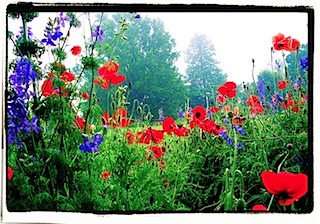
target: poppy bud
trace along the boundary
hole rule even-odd
[[[152,116],[151,112],[148,112],[146,116],[146,119],[149,123],[151,121],[152,117]]]
[[[111,102],[111,107],[113,111],[115,110],[116,106],[114,101]]]
[[[141,114],[142,112],[142,107],[140,106],[138,106],[137,109],[138,114]]]

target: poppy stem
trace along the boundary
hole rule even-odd
[[[289,155],[288,153],[279,165],[277,170],[277,174],[278,172],[279,174],[281,167]]]
[[[272,195],[272,196],[268,205],[267,211],[268,210],[269,212],[273,199],[274,199],[274,195]]]

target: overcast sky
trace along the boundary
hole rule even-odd
[[[298,39],[302,43],[307,43],[308,38],[307,13],[140,13],[142,18],[146,16],[153,18],[159,17],[164,23],[165,28],[176,41],[176,50],[181,52],[180,57],[176,64],[180,72],[184,74],[187,65],[183,62],[185,57],[184,52],[189,46],[190,40],[195,33],[206,34],[212,42],[216,51],[216,59],[220,62],[219,66],[228,76],[228,80],[238,83],[252,81],[252,59],[255,58],[255,76],[263,69],[270,69],[270,49],[272,45],[272,37],[280,32],[287,36]],[[43,38],[43,31],[48,20],[48,16],[56,16],[52,13],[43,13],[30,24],[33,31],[39,38]],[[86,18],[82,18],[83,27],[78,31],[79,35],[72,35],[68,45],[72,46],[74,44],[83,45],[83,40],[81,36],[84,30],[88,30],[88,23]],[[22,22],[14,21],[9,23],[9,30],[17,33]],[[274,55],[274,59],[281,58],[281,53],[277,51]]]

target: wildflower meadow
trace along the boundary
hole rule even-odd
[[[205,81],[211,91],[197,92],[192,90],[193,85],[182,85],[183,79],[168,65],[173,59],[161,56],[170,46],[162,42],[151,55],[150,51],[139,52],[150,58],[155,54],[158,61],[147,63],[137,56],[135,60],[128,60],[130,54],[139,54],[134,48],[140,45],[151,47],[144,42],[136,42],[130,45],[130,51],[123,46],[133,40],[131,33],[135,26],[146,26],[146,19],[138,13],[123,13],[113,22],[102,17],[108,13],[97,13],[93,21],[88,13],[58,12],[53,17],[49,17],[42,33],[34,33],[34,28],[30,24],[38,19],[40,12],[9,12],[8,19],[18,21],[22,27],[14,30],[9,26],[7,31],[8,53],[13,55],[7,65],[5,115],[7,162],[6,201],[8,211],[54,211],[115,213],[120,212],[288,212],[308,213],[312,211],[312,150],[309,138],[310,114],[308,67],[308,43],[303,43],[288,34],[276,33],[270,39],[271,66],[268,81],[261,79],[255,80],[251,83],[236,83],[226,77],[221,82]],[[69,37],[81,32],[84,21],[89,25],[89,35],[81,34],[75,42],[69,43]],[[131,69],[140,64],[153,70],[152,77],[141,72],[131,73]],[[157,45],[155,36],[162,23],[157,22],[149,37]],[[165,79],[153,86],[153,80],[159,76]],[[280,56],[279,67],[274,60],[276,56]],[[143,77],[141,81],[134,81],[135,76]],[[156,70],[168,69],[159,75]],[[169,38],[167,33],[161,31],[164,38]]]

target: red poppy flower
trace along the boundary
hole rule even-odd
[[[46,97],[48,96],[52,96],[50,95],[54,94],[55,90],[53,88],[53,81],[50,79],[48,79],[44,81],[41,87],[42,95]]]
[[[101,178],[105,180],[108,180],[110,178],[111,174],[111,172],[109,171],[105,171],[107,172],[103,172],[101,175]]]
[[[259,99],[256,95],[252,95],[249,97],[248,98],[246,102],[246,104],[252,107],[253,106],[258,103],[259,103]]]
[[[80,46],[76,45],[77,46],[72,47],[70,51],[71,51],[72,55],[76,56],[80,54],[82,49]]]
[[[252,208],[252,211],[268,211],[266,207],[265,206],[261,204],[256,204],[258,205],[254,205]]]
[[[257,103],[253,105],[251,109],[251,113],[255,114],[257,113],[259,114],[263,114],[264,112],[264,108],[262,104],[258,103]]]
[[[84,99],[88,100],[90,97],[88,93],[89,92],[83,92],[82,95]]]
[[[236,95],[236,87],[237,87],[235,83],[233,82],[226,82],[226,83],[218,88],[217,91],[224,96],[226,96],[230,98],[234,98]]]
[[[148,143],[152,142],[156,144],[157,144],[161,143],[164,137],[163,131],[161,130],[155,130],[150,127],[144,132],[138,132],[137,135],[138,142],[142,144],[150,144]]]
[[[9,166],[8,166],[7,170],[8,174],[7,172],[8,178],[8,180],[11,180],[13,177],[14,173],[13,169]]]
[[[108,82],[104,79],[100,77],[98,77],[94,79],[94,83],[95,83],[101,86],[103,89],[107,89],[109,86],[109,82]]]
[[[246,119],[243,115],[237,115],[233,117],[233,124],[238,125],[242,125]]]
[[[204,107],[200,106],[197,106],[191,110],[191,112],[193,115],[193,119],[195,119],[201,121],[205,120],[207,113],[206,114],[206,109]]]
[[[133,144],[135,140],[134,135],[131,131],[127,131],[126,136],[128,140],[128,144]]]
[[[60,79],[66,82],[70,82],[74,80],[75,79],[75,75],[69,72],[65,71],[61,74],[61,75]]]
[[[226,102],[226,96],[225,98],[222,94],[218,94],[217,97],[217,102],[218,100],[221,104],[225,104]]]
[[[214,106],[210,108],[210,112],[214,113],[219,112],[219,107]]]
[[[108,113],[109,112],[104,112],[103,116],[101,117],[102,121],[102,125],[110,125],[110,117]]]
[[[299,107],[297,103],[294,103],[292,108],[292,112],[297,113],[299,111]]]
[[[189,129],[186,129],[188,128],[181,126],[183,125],[178,125],[178,127],[177,127],[172,130],[174,134],[180,137],[187,136],[189,135]]]
[[[287,109],[293,106],[294,102],[292,98],[292,94],[290,92],[287,96],[287,97],[284,103],[281,104],[281,105],[283,109]]]
[[[113,127],[126,127],[132,124],[132,121],[128,119],[127,118],[127,110],[124,108],[121,108],[117,109],[113,117],[113,121],[114,121],[112,124]]]
[[[162,147],[155,146],[151,146],[151,150],[153,154],[156,159],[161,159],[159,158],[163,157],[164,153],[164,148]]]
[[[164,184],[165,187],[168,187],[169,186],[169,182],[167,181],[165,181]]]
[[[110,62],[106,62],[102,67],[98,69],[98,73],[101,78],[105,80],[108,84],[108,86],[110,82],[115,85],[117,85],[125,81],[126,77],[122,75],[117,73],[119,68],[119,65],[113,61],[108,61]]]
[[[176,126],[174,119],[171,117],[167,117],[163,120],[162,127],[165,133],[166,132],[167,134],[171,134],[171,133]]]
[[[278,33],[278,35],[273,37],[272,40],[274,50],[281,50],[292,51],[296,51],[301,45],[299,41],[290,37],[285,37],[282,33]]]
[[[203,121],[200,126],[202,130],[210,134],[212,133],[216,135],[219,135],[222,130],[224,130],[224,128],[220,126],[216,125],[216,123],[212,120],[208,119],[204,121]]]
[[[261,176],[262,182],[268,192],[273,195],[279,199],[278,203],[282,206],[283,205],[288,206],[292,204],[297,200],[304,196],[308,190],[308,176],[304,174],[300,173],[297,174],[286,172],[275,173],[271,171],[262,171]]]
[[[288,84],[288,80],[281,80],[279,81],[278,82],[278,89],[283,90],[281,89],[285,89],[287,84]]]
[[[83,118],[79,117],[76,118],[76,123],[77,127],[78,127],[82,130],[84,130],[84,127],[85,123],[84,125],[85,122]]]

